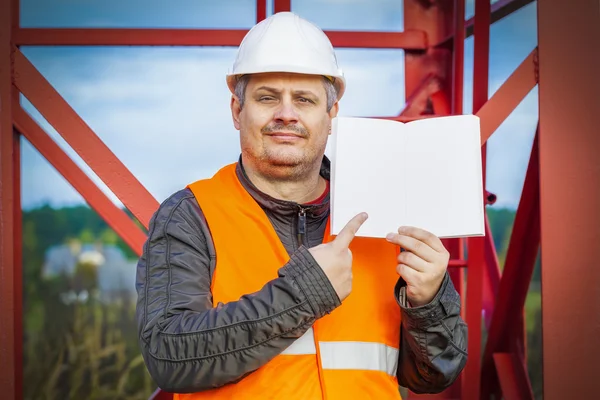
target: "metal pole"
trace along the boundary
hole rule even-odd
[[[598,131],[600,124],[600,54],[597,50],[600,39],[600,8],[598,0],[545,0],[538,2],[540,153],[542,301],[544,392],[545,400],[564,399],[587,399],[598,398],[598,372],[600,325],[600,269],[598,265],[600,258],[600,138]]]

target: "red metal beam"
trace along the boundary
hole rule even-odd
[[[495,353],[493,356],[501,387],[504,398],[512,400],[534,400],[532,388],[527,377],[527,371],[524,362],[514,353]]]
[[[483,292],[486,265],[485,246],[485,237],[468,238],[468,259],[469,269],[467,277],[467,325],[470,327],[468,349],[469,356],[463,376],[463,398],[467,400],[474,400],[479,399],[481,378],[481,316],[483,305]],[[473,112],[476,113],[488,100],[489,36],[490,22],[490,0],[475,0],[474,70],[473,91]],[[483,186],[486,187],[486,147],[483,143],[482,150]]]
[[[152,215],[160,205],[154,198],[92,130],[18,49],[14,56],[15,77],[14,83],[19,89],[54,128],[107,185],[140,222],[147,228]]]
[[[420,83],[407,98],[406,101],[405,106],[400,113],[399,116],[406,117],[410,117],[414,119],[426,114],[426,110],[428,107],[428,103],[432,94],[441,90],[441,83],[439,78],[433,73],[429,73],[424,77]]]
[[[289,11],[291,10],[291,0],[274,0],[274,13]]]
[[[13,203],[14,217],[13,221],[14,247],[14,267],[13,271],[14,291],[14,328],[15,346],[14,350],[15,358],[15,399],[23,399],[23,291],[23,277],[22,244],[23,240],[22,227],[21,182],[21,178],[20,135],[15,131],[13,135]],[[13,101],[13,107],[18,103]]]
[[[23,277],[22,244],[23,240],[22,227],[21,183],[21,155],[20,136],[17,131],[13,128],[13,200],[14,218],[13,222],[14,230],[14,267],[13,271],[14,283],[14,302],[15,317],[14,321],[15,343],[15,398],[19,400],[23,398],[23,306]],[[12,88],[12,98],[11,111],[18,106],[20,101],[18,92],[14,86]]]
[[[83,28],[18,28],[14,34],[15,45],[94,46],[238,46],[248,30],[173,29]],[[348,48],[383,48],[425,50],[427,46],[427,38],[424,32],[416,29],[402,32],[338,31],[325,31],[335,47]]]
[[[149,29],[127,28],[19,28],[13,33],[15,45],[68,45],[81,46],[85,45],[114,46],[238,46],[248,30],[238,29],[221,30],[217,29]]]
[[[483,296],[483,285],[485,269],[485,238],[481,237],[467,238],[468,248],[468,265],[467,282],[466,305],[466,322],[469,327],[468,349],[469,357],[462,376],[462,398],[466,400],[472,399],[474,400],[479,399],[479,392],[481,364],[480,356],[481,352],[481,319]]]
[[[485,222],[485,230],[486,234],[485,245],[486,271],[484,280],[483,306],[485,313],[485,324],[487,329],[490,329],[492,317],[496,302],[496,297],[498,292],[501,275],[498,259],[493,239],[493,235],[489,224],[489,220],[486,213]]]
[[[494,94],[476,113],[480,117],[481,131],[481,139],[482,143],[486,143],[489,138],[503,122],[521,102],[530,91],[537,85],[536,66],[537,49],[534,49],[525,59]]]
[[[69,157],[26,112],[20,107],[13,107],[13,121],[19,131],[56,169],[83,197],[86,201],[126,243],[139,257],[142,253],[143,245],[146,239],[146,235],[125,212],[116,206],[97,186]]]
[[[15,337],[17,318],[15,311],[15,286],[14,267],[15,259],[14,220],[14,199],[17,194],[14,189],[14,139],[11,113],[12,93],[11,77],[12,73],[11,64],[11,33],[12,1],[1,1],[0,6],[0,359],[2,363],[0,370],[0,386],[4,398],[11,399],[15,398],[17,391],[15,382],[17,377],[15,358],[15,348],[20,342],[19,338]]]
[[[498,292],[495,309],[489,331],[483,359],[483,370],[484,379],[482,387],[483,398],[488,398],[495,387],[493,355],[498,352],[511,352],[522,354],[523,344],[523,310],[538,251],[540,239],[539,198],[539,168],[538,141],[539,133],[536,133],[520,202],[517,211]]]
[[[598,265],[600,258],[600,135],[598,131],[600,124],[600,54],[597,50],[600,36],[600,14],[598,0],[538,0],[539,87],[540,139],[541,239],[544,400],[598,398],[598,372],[600,325],[600,269]]]
[[[341,31],[324,31],[330,39],[334,47],[345,48],[383,48],[413,50],[426,50],[428,46],[428,42],[426,33],[420,30],[412,29],[414,30],[406,30],[402,32],[363,32]]]
[[[256,0],[256,21],[257,23],[262,21],[262,20],[266,19],[267,9],[266,0]]]
[[[452,113],[458,115],[463,114],[464,71],[464,53],[465,31],[465,23],[464,19],[465,11],[465,0],[454,0],[454,23],[453,46],[453,60],[452,91],[453,95],[452,104]]]

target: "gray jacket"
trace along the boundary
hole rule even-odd
[[[202,391],[235,382],[256,370],[289,346],[293,340],[283,336],[284,332],[293,330],[306,331],[313,322],[341,305],[338,296],[324,273],[307,249],[321,243],[329,212],[329,196],[320,204],[305,206],[272,198],[255,188],[245,174],[239,162],[236,173],[243,185],[265,212],[290,256],[290,261],[280,269],[278,277],[265,285],[260,291],[244,296],[237,301],[213,307],[210,286],[216,263],[216,255],[209,228],[201,210],[191,191],[184,189],[174,194],[163,203],[152,218],[148,238],[138,263],[136,285],[138,296],[136,313],[140,347],[148,370],[159,387],[168,392],[188,393]],[[414,308],[406,307],[405,282],[400,278],[393,293],[403,313],[397,374],[399,384],[417,393],[433,393],[442,391],[455,381],[467,361],[467,327],[460,315],[460,299],[447,273],[441,288],[431,304]],[[320,174],[329,180],[329,162],[325,157]]]

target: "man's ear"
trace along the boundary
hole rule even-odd
[[[231,100],[230,106],[232,114],[233,123],[236,130],[240,130],[240,117],[241,109],[239,100],[236,95],[232,95]]]
[[[334,118],[337,116],[339,109],[339,101],[336,101],[333,105],[329,112],[329,114],[330,118]]]

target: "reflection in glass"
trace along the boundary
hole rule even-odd
[[[45,204],[23,209],[23,356],[24,399],[147,399],[155,387],[145,368],[138,348],[135,315],[135,278],[136,256],[94,211],[79,198],[79,204]],[[23,182],[29,178],[31,165],[50,180],[59,183],[56,190],[63,190],[67,183],[26,141],[22,140]]]

